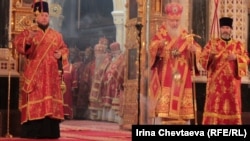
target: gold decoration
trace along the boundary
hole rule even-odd
[[[35,23],[34,23],[27,29],[34,31],[38,31],[39,29],[38,25]]]
[[[50,11],[50,15],[53,16],[57,17],[61,15],[62,13],[62,8],[59,4],[53,3],[54,4],[50,4],[49,11]]]
[[[174,58],[176,58],[180,56],[180,52],[179,52],[178,48],[174,48],[172,49],[171,50],[171,56]]]
[[[15,22],[14,27],[14,31],[22,31],[27,28],[30,28],[34,23],[34,18],[33,14],[24,12],[23,13],[19,12],[21,13],[15,13],[15,19],[14,24]]]
[[[64,81],[62,81],[60,86],[61,86],[62,95],[63,94],[65,94],[66,90],[67,90],[66,85]]]
[[[38,16],[40,14],[39,7],[36,7],[36,9],[34,13],[35,16]]]
[[[177,71],[175,71],[173,75],[173,79],[177,81],[179,81],[181,78],[181,74]]]

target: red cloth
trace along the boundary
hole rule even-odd
[[[190,51],[188,49],[191,42],[187,37],[188,33],[184,30],[182,30],[179,37],[175,39],[171,38],[168,34],[166,27],[166,23],[163,23],[159,30],[153,38],[149,49],[150,55],[150,65],[151,71],[150,88],[149,97],[150,101],[150,105],[149,116],[154,117],[158,117],[172,119],[193,119],[194,117],[193,97],[191,75],[192,77],[192,67],[191,62],[192,60]],[[178,57],[172,57],[173,50],[176,50],[180,53]],[[178,80],[174,78],[174,73],[178,72],[181,78]],[[197,56],[201,49],[199,45],[194,42],[197,47]],[[165,40],[165,46],[163,47],[160,46],[162,40]]]
[[[61,81],[60,76],[58,72],[58,60],[54,56],[54,50],[60,50],[62,54],[62,61],[65,66],[68,62],[68,50],[66,45],[63,40],[62,35],[58,32],[50,28],[49,28],[44,32],[38,29],[37,33],[38,35],[32,39],[32,43],[30,48],[26,51],[27,36],[29,31],[25,30],[15,37],[14,46],[19,53],[26,56],[26,60],[23,75],[23,82],[21,90],[21,105],[20,109],[21,111],[21,124],[29,120],[35,120],[44,118],[46,116],[57,119],[64,119],[63,108],[63,99],[60,85]]]
[[[65,82],[66,88],[66,90],[64,94],[63,92],[64,109],[64,115],[70,116],[69,117],[69,118],[73,119],[73,96],[74,88],[75,90],[78,86],[78,85],[77,68],[73,67],[73,65],[71,64],[67,64],[69,65],[64,66],[63,71],[63,81]]]
[[[87,113],[89,104],[89,98],[91,87],[92,81],[94,74],[95,65],[95,61],[94,59],[82,64],[79,68],[78,74],[79,78],[79,85],[78,92],[76,96],[77,97],[75,105],[76,109],[76,113],[75,114],[77,118],[81,118],[85,119],[89,118]]]
[[[102,106],[101,99],[103,91],[103,80],[104,74],[106,70],[110,63],[110,57],[105,54],[104,57],[105,55],[104,59],[100,60],[95,59],[95,67],[93,79],[91,86],[91,89],[89,97],[90,104],[89,107],[90,110],[101,110]],[[99,63],[99,65],[96,64]]]
[[[124,77],[125,57],[122,53],[118,55],[117,58],[113,58],[110,64],[104,74],[103,82],[104,84],[104,90],[102,96],[102,103],[104,107],[108,107],[111,108],[112,104],[112,100],[113,102],[117,99],[119,99],[121,88],[123,84],[124,80]],[[116,107],[120,105],[113,105],[116,110],[119,109]]]
[[[241,106],[242,108],[241,101],[241,77],[247,75],[247,64],[249,59],[242,43],[235,40],[231,40],[227,43],[221,39],[213,39],[208,42],[205,47],[201,55],[200,62],[203,68],[207,69],[207,84],[206,99],[204,109],[203,119],[202,123],[205,124],[242,124],[241,117]],[[227,58],[229,52],[233,52],[233,53],[237,54],[237,59],[232,61],[228,61]],[[210,54],[211,52],[217,54],[213,61]]]

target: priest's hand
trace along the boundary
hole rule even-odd
[[[62,55],[60,50],[56,50],[55,52],[54,50],[54,56],[56,59],[60,59]]]
[[[33,38],[36,36],[37,32],[33,30],[29,30],[28,33],[29,31],[28,36],[26,42],[26,44],[31,45]]]
[[[189,51],[192,52],[196,52],[196,46],[193,44],[192,43],[189,47]]]
[[[236,60],[236,58],[237,58],[235,54],[230,51],[228,55],[227,60],[230,61]]]

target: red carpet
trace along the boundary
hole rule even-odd
[[[52,140],[59,141],[108,141],[131,141],[131,133],[130,131],[122,130],[120,129],[118,124],[116,123],[100,122],[96,121],[78,120],[67,120],[63,122],[60,124],[61,136],[59,139],[54,139]],[[0,137],[0,141],[50,141],[53,139],[40,139],[34,140],[36,139],[26,139],[15,137],[12,138],[8,138]]]
[[[78,141],[80,140],[79,139],[66,138],[54,139],[25,139],[21,138],[23,139],[19,138],[0,138],[0,141]],[[79,141],[94,141],[92,140],[87,140],[83,139],[85,140],[81,140]]]
[[[61,136],[64,137],[78,139],[84,140],[83,139],[94,141],[131,141],[131,132],[129,131],[122,130],[120,129],[118,124],[116,123],[101,122],[91,121],[85,121],[69,120],[71,121],[66,121],[63,123],[62,123],[60,127],[61,131]]]

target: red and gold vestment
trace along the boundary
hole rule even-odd
[[[203,68],[207,70],[207,80],[206,97],[204,109],[203,118],[202,124],[242,124],[241,117],[242,112],[241,107],[241,77],[247,75],[247,69],[248,57],[243,44],[240,42],[232,39],[227,42],[221,39],[213,39],[208,42],[204,48],[200,58],[200,62]],[[236,60],[230,60],[232,61],[227,60],[229,53],[233,53],[237,55]],[[215,54],[214,55],[212,60],[211,54]]]
[[[72,119],[73,117],[73,101],[74,89],[78,88],[78,84],[77,69],[72,65],[74,64],[69,63],[68,65],[64,66],[63,71],[63,81],[64,81],[66,86],[66,90],[64,94],[63,92],[64,109],[64,115],[68,116],[68,118]]]
[[[36,34],[37,34],[32,40],[31,46],[27,49],[27,38],[29,33],[26,29],[18,35],[16,37],[14,41],[14,46],[18,52],[23,55],[27,58],[25,64],[23,74],[23,82],[21,90],[21,108],[20,106],[21,114],[21,123],[27,122],[29,120],[33,120],[42,119],[46,117],[64,120],[63,103],[63,97],[60,85],[61,83],[61,77],[58,68],[58,60],[54,57],[54,53],[56,50],[60,50],[62,54],[62,64],[65,65],[68,63],[68,49],[66,45],[63,40],[62,35],[58,32],[48,27],[45,31],[39,29]]]
[[[149,116],[154,117],[160,117],[164,120],[165,119],[169,119],[174,121],[165,124],[179,124],[184,123],[188,120],[194,118],[193,93],[192,92],[192,82],[191,78],[192,74],[192,61],[197,59],[192,59],[192,55],[189,49],[190,44],[194,43],[197,47],[196,54],[192,54],[197,57],[201,50],[200,46],[189,37],[187,31],[182,30],[180,34],[177,38],[172,38],[168,33],[165,22],[159,29],[153,38],[149,49],[150,55],[150,62],[151,73],[150,86],[150,90],[149,94],[150,102]],[[165,45],[161,46],[163,40],[165,40]]]

